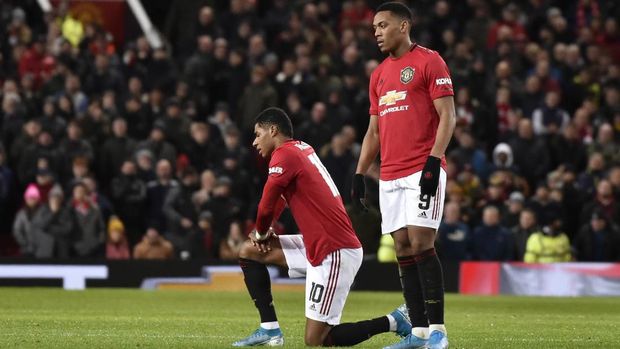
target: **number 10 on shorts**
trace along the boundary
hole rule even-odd
[[[313,281],[312,283],[309,300],[313,302],[314,303],[319,303],[321,302],[324,291],[324,286],[319,284],[314,283]]]

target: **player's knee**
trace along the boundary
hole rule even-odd
[[[416,238],[411,240],[410,245],[410,249],[412,254],[415,255],[419,254],[429,249],[434,247],[434,240],[425,239],[416,237]]]
[[[256,256],[255,249],[250,240],[246,240],[243,244],[239,251],[239,257],[241,258],[254,260]]]

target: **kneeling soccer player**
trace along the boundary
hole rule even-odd
[[[261,320],[260,327],[248,337],[233,343],[233,346],[283,345],[284,339],[278,323],[271,293],[270,278],[265,264],[272,264],[288,267],[290,276],[306,275],[305,308],[306,321],[305,344],[311,346],[350,346],[364,341],[377,334],[392,331],[403,337],[412,332],[405,305],[396,309],[386,316],[354,323],[339,324],[347,296],[362,261],[363,251],[349,219],[336,186],[311,146],[292,138],[293,132],[290,119],[282,109],[268,108],[257,116],[254,130],[255,138],[253,145],[264,158],[270,157],[269,174],[258,209],[256,227],[240,251],[239,261],[244,274],[246,286],[259,312]],[[276,236],[269,226],[279,216],[287,204],[302,234]]]

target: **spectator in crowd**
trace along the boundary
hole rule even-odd
[[[207,124],[200,122],[195,122],[191,124],[190,129],[191,139],[189,140],[186,152],[189,158],[190,164],[200,173],[209,168],[214,168],[216,164],[218,149],[221,149],[221,145],[215,142],[211,137],[211,129]]]
[[[197,233],[198,210],[191,198],[198,185],[198,175],[193,167],[188,167],[183,172],[180,179],[180,185],[172,187],[168,190],[162,209],[168,224],[166,237],[173,245],[175,250],[179,253],[192,253],[196,245]]]
[[[505,227],[511,229],[519,224],[520,215],[524,208],[524,202],[525,198],[523,194],[519,191],[515,191],[510,194],[506,203],[505,208],[502,215],[501,224]]]
[[[131,246],[138,242],[140,232],[144,231],[145,221],[144,217],[146,196],[147,192],[146,185],[137,175],[137,171],[135,163],[130,160],[125,160],[122,165],[120,174],[112,179],[111,186],[111,198],[115,209],[118,214],[120,219],[124,222]]]
[[[150,150],[146,149],[136,151],[135,156],[135,161],[137,169],[137,175],[145,184],[155,179],[156,176],[154,167],[155,167],[154,163],[153,155]]]
[[[533,111],[532,116],[533,127],[535,135],[545,135],[551,133],[561,133],[569,123],[570,118],[567,112],[559,107],[560,101],[560,96],[558,91],[550,91],[546,93],[544,105],[540,108]]]
[[[443,220],[438,229],[437,242],[439,246],[440,255],[443,259],[448,260],[461,261],[470,259],[471,235],[469,228],[460,218],[460,205],[456,202],[448,202],[445,207],[445,214]]]
[[[82,138],[82,131],[77,121],[70,121],[67,127],[67,137],[60,142],[59,151],[62,161],[60,170],[62,175],[66,177],[71,173],[73,162],[78,157],[83,159],[88,162],[94,161],[94,153],[90,144]]]
[[[338,133],[333,136],[330,144],[325,146],[320,152],[323,164],[329,173],[340,193],[347,193],[347,181],[353,169],[354,163],[354,159],[345,142],[345,135]],[[343,200],[345,203],[349,201],[349,197],[344,195]]]
[[[69,258],[71,255],[71,234],[73,233],[74,223],[70,207],[64,203],[64,194],[62,188],[56,184],[50,192],[47,202],[37,211],[32,220],[32,227],[34,235],[34,256],[37,258]]]
[[[527,263],[544,263],[567,262],[571,260],[571,246],[567,235],[561,230],[562,222],[560,218],[556,216],[550,223],[541,230],[531,234],[527,241],[525,254],[523,260]]]
[[[34,184],[30,184],[24,193],[24,207],[19,210],[15,218],[13,226],[13,235],[20,248],[21,255],[25,257],[30,257],[34,256],[35,248],[35,240],[33,226],[32,224],[34,216],[39,208],[41,200],[40,194],[38,189]]]
[[[249,138],[253,131],[254,119],[261,111],[269,107],[278,105],[278,97],[276,91],[267,78],[267,73],[264,66],[260,65],[253,66],[251,74],[251,84],[245,87],[238,103],[238,119],[237,123],[244,135],[244,138]]]
[[[209,259],[217,259],[219,255],[219,245],[217,245],[217,238],[215,235],[213,228],[213,223],[214,219],[213,214],[209,211],[203,211],[199,214],[198,221],[198,239],[201,239],[200,244],[203,248],[198,249],[198,254],[203,257]]]
[[[606,163],[602,154],[598,152],[590,153],[588,160],[588,164],[586,170],[580,173],[577,179],[579,188],[589,197],[592,197],[595,193],[597,183],[602,180],[605,174]]]
[[[518,134],[509,143],[514,155],[514,162],[521,172],[532,188],[539,181],[543,179],[549,170],[549,159],[548,150],[543,139],[535,135],[533,129],[531,120],[524,118],[519,121],[518,126]]]
[[[19,160],[17,173],[20,183],[25,184],[33,181],[40,160],[43,159],[47,164],[47,168],[54,174],[58,174],[58,165],[60,161],[60,154],[55,144],[52,135],[46,131],[42,131],[37,138],[37,142],[25,148]]]
[[[177,150],[181,149],[185,149],[189,136],[191,120],[184,113],[181,107],[181,102],[176,98],[172,98],[167,103],[165,116],[155,121],[155,125],[162,125],[158,127],[164,132],[167,139]],[[154,152],[157,157],[158,152]]]
[[[162,121],[156,121],[152,128],[148,139],[139,143],[136,148],[138,151],[147,150],[151,153],[156,162],[162,159],[166,160],[171,164],[175,163],[177,155],[177,150],[171,143],[166,140],[166,127]]]
[[[519,221],[518,225],[512,228],[511,230],[515,244],[515,260],[522,261],[525,255],[527,242],[530,236],[534,233],[540,230],[537,224],[537,220],[536,213],[532,209],[526,208],[520,212]]]
[[[155,228],[148,228],[141,241],[134,247],[133,256],[136,259],[174,259],[174,249],[171,243],[162,237]]]
[[[100,210],[91,200],[89,196],[88,189],[85,184],[80,182],[73,187],[73,197],[70,204],[73,218],[75,223],[74,228],[73,247],[78,257],[102,257],[105,240],[105,225]]]
[[[531,199],[527,206],[536,212],[537,222],[542,226],[550,224],[552,219],[561,215],[561,207],[559,203],[554,200],[550,194],[550,190],[546,184],[541,183],[536,189],[535,194]]]
[[[134,152],[136,145],[135,141],[127,136],[127,124],[125,120],[121,118],[115,118],[112,124],[112,129],[113,137],[107,139],[103,145],[100,153],[99,170],[99,178],[103,180],[111,178],[119,174],[124,161]]]
[[[320,149],[321,146],[329,141],[335,130],[329,128],[328,123],[325,104],[322,102],[316,102],[312,108],[310,119],[303,122],[296,131],[296,138],[300,139],[316,149]]]
[[[590,201],[585,203],[581,212],[581,223],[585,224],[594,211],[599,210],[609,222],[620,222],[620,203],[615,199],[612,185],[609,180],[605,179],[600,180],[596,186],[596,190],[595,197]]]
[[[219,256],[221,260],[226,261],[232,262],[237,261],[239,256],[239,252],[242,246],[246,239],[246,237],[243,233],[242,224],[238,221],[233,221],[230,225],[229,232],[226,238],[222,239],[220,242],[219,251]]]
[[[116,260],[125,260],[131,258],[129,246],[125,233],[125,229],[123,224],[121,220],[116,216],[112,216],[108,223],[108,230],[106,246],[106,258]]]
[[[601,262],[615,262],[620,261],[620,234],[614,224],[608,220],[605,214],[600,210],[596,210],[591,213],[589,222],[585,223],[579,232],[574,241],[575,256],[578,261]]]
[[[599,126],[597,132],[596,139],[592,143],[589,148],[589,152],[592,153],[597,152],[602,154],[606,164],[616,164],[620,163],[620,146],[615,140],[614,130],[610,123],[604,123]]]
[[[472,253],[473,259],[483,261],[508,261],[514,259],[514,242],[512,234],[505,228],[500,225],[500,216],[498,208],[494,206],[486,206],[483,211],[482,224],[474,229],[472,236]]]
[[[178,187],[178,183],[173,177],[173,172],[171,163],[166,159],[162,159],[157,162],[156,169],[156,179],[147,183],[146,204],[147,202],[147,224],[161,231],[167,230],[166,216],[164,214],[163,209],[165,201],[171,189]]]

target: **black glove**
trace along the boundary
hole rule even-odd
[[[422,196],[429,195],[431,197],[435,197],[439,181],[441,160],[442,159],[429,155],[426,162],[422,172],[419,184],[420,186]]]
[[[352,200],[353,204],[356,208],[361,209],[364,211],[367,211],[366,198],[365,194],[366,190],[364,176],[363,174],[355,174],[353,179],[351,195]]]

